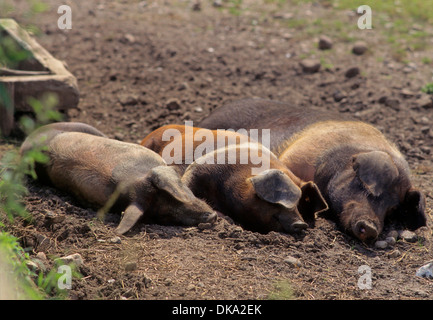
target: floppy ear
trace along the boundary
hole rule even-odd
[[[410,188],[406,193],[405,198],[398,213],[393,217],[397,220],[403,224],[409,229],[414,230],[418,228],[426,225],[425,206],[425,196],[418,190],[414,188]]]
[[[296,207],[301,196],[301,190],[288,176],[281,171],[276,169],[269,169],[249,179],[253,186],[258,197],[268,202],[273,203],[280,204],[290,209]]]
[[[173,167],[167,166],[159,166],[152,169],[149,174],[149,178],[151,182],[157,189],[166,191],[177,200],[181,202],[190,202],[194,196],[191,190],[183,184],[179,175],[177,171]]]
[[[301,189],[302,195],[300,200],[298,206],[299,211],[305,220],[314,220],[315,214],[324,211],[328,209],[328,206],[319,189],[315,183],[311,181],[302,184]]]
[[[362,153],[355,155],[352,159],[352,165],[354,170],[366,189],[374,196],[379,196],[387,189],[388,189],[398,176],[399,174],[398,170],[391,158],[387,153],[380,151],[373,151],[371,152]]]
[[[125,233],[131,229],[138,221],[143,215],[145,210],[142,206],[141,206],[136,203],[133,203],[126,208],[122,218],[118,226],[115,230],[115,233],[120,235]]]

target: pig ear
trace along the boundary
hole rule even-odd
[[[268,202],[280,204],[290,209],[296,207],[301,196],[301,190],[290,178],[281,171],[276,169],[269,169],[249,179],[253,186],[258,197]]]
[[[144,209],[136,203],[133,203],[127,207],[119,224],[115,231],[115,233],[120,235],[125,233],[131,229],[138,221],[143,215],[144,213]]]
[[[410,229],[414,230],[418,228],[426,225],[425,206],[425,196],[418,190],[414,188],[410,188],[406,193],[404,201],[401,206],[399,212],[395,218],[400,222]]]
[[[180,177],[177,171],[173,167],[167,166],[159,166],[152,169],[150,173],[150,179],[152,183],[157,189],[166,191],[168,193],[176,199],[181,202],[189,202],[194,196],[191,190],[185,186],[182,182]]]
[[[387,189],[388,189],[398,176],[399,174],[398,170],[391,158],[387,153],[380,151],[374,151],[370,152],[362,153],[355,155],[352,159],[353,163],[352,164],[354,170],[366,189],[374,196],[379,196]]]
[[[328,209],[328,206],[319,189],[315,183],[311,181],[304,183],[301,187],[302,195],[298,207],[299,211],[305,220],[314,220],[315,214],[324,211]]]

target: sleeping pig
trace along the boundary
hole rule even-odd
[[[285,103],[259,99],[248,99],[229,103],[215,110],[198,125],[210,129],[228,129],[247,128],[270,129],[271,141],[271,149],[279,158],[296,176],[305,181],[313,180],[319,188],[331,209],[344,229],[363,241],[375,240],[384,227],[385,218],[390,217],[405,224],[408,228],[413,229],[426,225],[425,208],[425,196],[411,183],[409,166],[403,156],[392,143],[387,140],[379,131],[369,124],[344,118],[339,114],[306,107],[298,107]]]
[[[163,156],[166,161],[176,156],[169,151],[180,152],[179,161],[172,164],[178,167],[183,175],[182,180],[193,192],[199,198],[204,199],[216,210],[230,216],[248,229],[261,232],[280,231],[291,233],[299,232],[308,227],[299,212],[309,217],[328,207],[314,183],[302,181],[298,178],[279,161],[275,155],[262,145],[237,132],[225,131],[215,131],[178,125],[167,125],[156,130],[143,139],[142,145],[151,148]],[[190,158],[194,161],[188,165],[185,160],[188,156],[187,145],[194,156]],[[173,139],[164,138],[164,132],[172,132]],[[218,145],[218,141],[226,141],[224,145]],[[208,148],[203,147],[204,143]],[[179,134],[174,134],[177,130]]]
[[[111,202],[114,209],[124,210],[124,214],[119,225],[116,229],[116,233],[123,234],[132,228],[138,220],[142,218],[147,222],[153,221],[164,224],[196,225],[203,222],[210,222],[216,220],[216,213],[203,201],[196,198],[191,191],[181,181],[180,177],[172,167],[167,166],[164,160],[156,153],[139,145],[119,141],[107,138],[97,130],[85,124],[79,123],[56,123],[42,127],[30,134],[24,142],[20,150],[22,154],[34,147],[45,147],[50,159],[47,164],[38,164],[36,168],[37,175],[44,178],[57,188],[71,193],[79,199],[100,208]]]

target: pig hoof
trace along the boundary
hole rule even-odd
[[[376,226],[371,222],[365,220],[361,220],[356,223],[353,229],[353,231],[356,237],[365,242],[371,241],[376,239],[378,236],[378,232]]]
[[[213,212],[209,213],[205,213],[202,218],[202,223],[213,223],[216,221],[218,214],[216,212]]]
[[[292,224],[291,223],[290,229],[291,227],[292,232],[298,233],[302,231],[303,230],[307,229],[308,225],[308,224],[302,221],[297,221]]]

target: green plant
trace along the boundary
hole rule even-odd
[[[431,83],[429,83],[424,86],[421,90],[421,91],[426,93],[429,94],[433,94],[433,82]]]
[[[273,291],[268,294],[267,299],[272,300],[294,300],[295,298],[290,282],[287,280],[282,280],[275,282],[273,286]]]
[[[36,163],[45,163],[49,160],[42,147],[36,147],[21,155],[15,147],[0,158],[0,299],[42,299],[49,297],[61,298],[65,296],[65,291],[59,290],[56,285],[58,280],[61,275],[54,269],[45,274],[41,271],[38,275],[29,266],[31,261],[28,254],[19,244],[18,239],[8,232],[6,222],[12,223],[17,216],[31,221],[31,216],[27,211],[22,199],[28,192],[25,186],[26,176],[36,178],[35,167]],[[18,123],[24,133],[28,134],[38,126],[54,121],[59,121],[63,117],[54,109],[59,99],[54,94],[48,94],[38,99],[29,96],[28,101],[34,111],[35,117],[23,116]],[[3,37],[0,42],[0,66],[5,66],[11,68],[17,67],[21,61],[30,58],[29,52],[15,45],[10,38]],[[5,107],[13,107],[12,102],[5,87],[0,84],[0,98]],[[37,0],[29,0],[29,4],[32,6],[30,12],[38,13],[46,9],[42,2]]]

